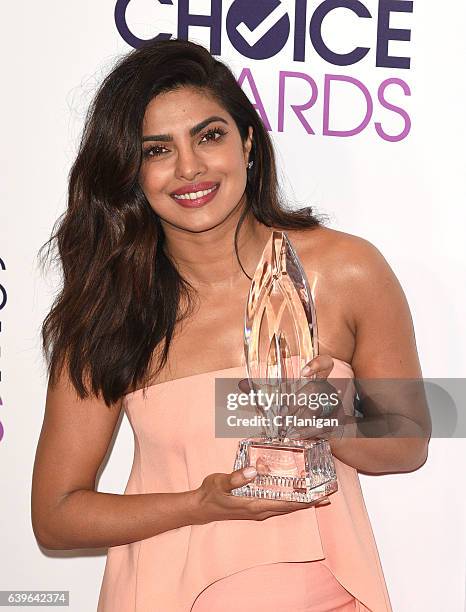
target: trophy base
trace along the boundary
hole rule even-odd
[[[262,438],[248,438],[240,441],[233,470],[242,469],[249,466],[256,467],[257,475],[253,481],[242,487],[232,490],[232,495],[276,500],[312,503],[338,490],[338,485],[334,462],[329,443],[325,440],[292,440],[286,438],[282,440]]]

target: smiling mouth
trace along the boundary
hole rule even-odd
[[[216,195],[220,184],[218,183],[207,189],[201,190],[180,194],[172,193],[171,196],[178,204],[186,208],[195,208],[203,206],[212,200]]]
[[[211,193],[217,189],[219,185],[214,185],[212,188],[204,190],[197,191],[179,195],[177,194],[173,194],[173,197],[177,200],[196,200]]]

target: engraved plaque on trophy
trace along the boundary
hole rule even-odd
[[[270,397],[281,398],[290,393],[296,394],[310,381],[300,378],[301,369],[318,354],[316,313],[310,288],[301,263],[286,234],[281,231],[274,231],[265,248],[251,284],[246,306],[244,332],[244,345],[249,388],[257,393],[259,389]],[[294,440],[287,436],[293,410],[279,399],[273,404],[255,403],[257,413],[262,417],[264,436],[240,440],[234,466],[235,471],[252,465],[258,472],[256,478],[245,486],[233,490],[232,495],[301,502],[314,502],[336,491],[338,487],[334,462],[329,443],[324,439]]]

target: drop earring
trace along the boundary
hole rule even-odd
[[[252,160],[248,162],[247,167],[249,169],[251,169],[253,167],[254,161]]]

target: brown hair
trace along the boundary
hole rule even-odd
[[[285,229],[309,228],[320,224],[310,208],[290,210],[283,206],[278,187],[274,152],[270,137],[254,107],[228,67],[216,59],[202,46],[183,40],[154,40],[122,57],[102,82],[89,108],[77,157],[70,171],[67,209],[55,224],[51,238],[44,244],[39,253],[48,245],[47,259],[52,246],[57,250],[56,260],[62,268],[63,285],[42,325],[42,344],[52,385],[65,362],[72,383],[80,397],[101,393],[107,405],[115,403],[129,390],[148,385],[151,359],[157,353],[156,373],[165,365],[175,325],[192,310],[194,290],[180,274],[163,249],[164,234],[158,217],[149,204],[137,180],[142,160],[142,124],[147,104],[158,94],[183,86],[193,86],[208,91],[233,118],[244,142],[252,125],[254,136],[250,158],[254,163],[248,174],[246,205],[235,232],[235,250],[239,261],[237,246],[238,232],[249,210],[263,225]],[[181,312],[181,297],[188,306]]]

